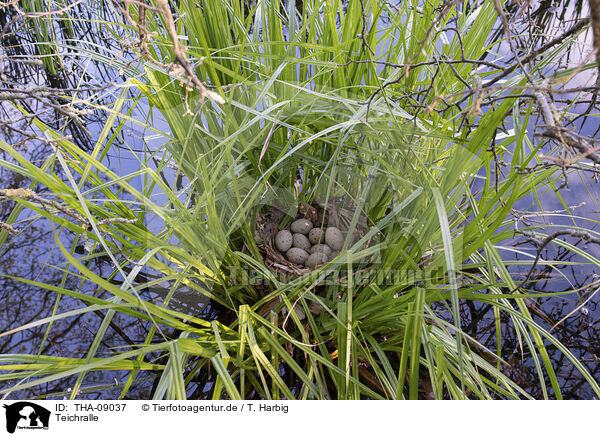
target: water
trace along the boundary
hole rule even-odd
[[[542,257],[546,259],[561,259],[565,265],[557,269],[538,267],[543,275],[532,287],[537,291],[544,292],[583,288],[580,293],[532,300],[530,306],[535,320],[547,329],[562,321],[552,332],[583,361],[594,376],[600,374],[600,293],[593,295],[600,279],[600,269],[587,265],[572,265],[568,263],[582,260],[550,246]],[[9,247],[0,252],[0,270],[5,274],[90,293],[96,290],[88,283],[69,276],[62,285],[63,271],[68,265],[56,246],[55,236],[47,221],[33,219],[31,214],[23,213],[18,227],[22,232]],[[0,337],[0,354],[35,353],[66,355],[83,358],[101,323],[103,314],[91,313],[56,322],[45,341],[46,325]],[[0,276],[0,332],[8,330],[51,315],[55,309],[60,312],[83,307],[81,301],[67,297],[57,298],[53,292]],[[111,153],[108,158],[112,170],[121,175],[137,169],[138,162],[124,144],[131,146],[142,155],[144,151],[158,149],[165,140],[128,121],[123,133],[121,153]],[[503,328],[503,355],[511,365],[507,370],[516,381],[527,388],[535,397],[541,397],[540,385],[528,354],[523,355],[514,331],[505,318]],[[586,218],[586,228],[595,229],[599,202],[596,182],[585,174],[582,180],[570,177],[569,188],[561,191],[581,223]],[[149,325],[117,314],[99,349],[98,357],[108,355],[111,350],[144,341]],[[461,304],[461,322],[466,331],[492,350],[496,350],[494,325],[487,306],[469,301]],[[118,398],[129,373],[118,372],[87,373],[78,399]],[[593,394],[582,378],[560,352],[549,347],[549,351],[566,398],[592,398]],[[86,125],[89,135],[71,123],[69,128],[75,142],[84,149],[91,149],[102,128],[105,117],[101,110],[87,116]],[[218,316],[208,307],[199,305],[193,294],[183,289],[172,304],[171,308],[208,317]],[[31,396],[51,394],[53,398],[67,397],[75,377],[56,381],[29,391]],[[545,218],[553,225],[572,223],[554,194],[550,192],[542,197],[543,209],[558,212]],[[94,63],[78,62],[99,84],[108,81],[123,82],[117,72]],[[129,391],[127,398],[148,398],[158,374],[149,372],[143,374]],[[32,159],[42,161],[51,150],[42,143],[29,142],[23,151]],[[29,182],[0,168],[0,177],[5,188],[27,187]],[[44,83],[48,80],[34,68],[25,68],[18,74],[22,83]],[[210,386],[210,379],[202,379],[190,384],[188,395],[199,399],[205,394],[200,387]],[[91,259],[88,267],[103,277],[111,268],[100,259]],[[581,119],[577,125],[583,135],[595,135],[598,125]],[[85,44],[97,43],[88,29],[83,27],[75,29]],[[537,212],[536,199],[530,198],[520,201],[517,208]],[[13,206],[12,202],[2,202],[0,206],[0,221],[5,221]],[[159,302],[164,294],[158,289],[142,294],[150,301]],[[3,138],[13,144],[20,144],[20,135],[4,130]],[[114,40],[100,38],[99,43],[114,52],[120,50]],[[139,119],[146,119],[148,108],[141,103],[132,114]],[[59,126],[61,117],[50,112],[44,115],[50,124]],[[168,133],[168,127],[160,117],[152,119],[156,127]],[[590,244],[586,249],[596,257],[600,257],[600,248]],[[505,258],[522,259],[519,255],[505,249]],[[58,237],[69,246],[72,237],[61,233]],[[536,254],[532,247],[519,246],[521,250]],[[175,176],[174,172],[167,175],[171,184]],[[524,276],[527,270],[514,271]],[[107,102],[112,98],[110,94],[105,94]],[[165,332],[174,336],[177,332]]]

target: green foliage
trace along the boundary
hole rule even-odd
[[[525,132],[531,107],[522,115],[516,90],[490,91],[490,98],[504,96],[466,124],[463,107],[456,105],[478,66],[472,63],[435,65],[434,59],[481,59],[491,48],[487,39],[497,18],[491,0],[466,13],[455,6],[441,15],[441,3],[405,2],[396,9],[379,1],[305,1],[300,11],[292,3],[208,1],[175,4],[177,31],[199,78],[225,99],[224,105],[205,98],[153,63],[142,59],[143,75],[133,64],[123,70],[130,76],[112,107],[101,107],[110,115],[94,149],[87,154],[65,138],[57,139],[51,165],[37,167],[4,141],[0,145],[16,162],[0,164],[50,189],[70,210],[89,222],[88,226],[63,213],[53,213],[29,197],[13,197],[18,206],[32,209],[51,222],[57,233],[56,242],[71,266],[65,272],[113,295],[106,299],[38,282],[36,286],[81,300],[87,307],[37,321],[36,327],[86,311],[105,310],[104,320],[84,359],[38,355],[0,356],[6,372],[1,379],[24,381],[0,391],[4,394],[76,374],[78,378],[70,397],[75,398],[88,371],[126,370],[131,372],[122,397],[142,370],[160,372],[154,398],[184,399],[189,382],[202,371],[214,374],[211,398],[381,399],[420,398],[529,398],[529,394],[506,375],[501,353],[500,315],[507,315],[535,363],[545,395],[562,395],[546,347],[558,347],[583,374],[598,395],[600,388],[579,360],[531,318],[522,292],[509,293],[517,286],[497,248],[512,237],[510,211],[516,202],[559,177],[552,168],[530,173],[522,172],[536,156]],[[361,214],[366,216],[375,245],[348,245],[337,261],[286,283],[266,266],[254,236],[254,221],[273,201],[293,204],[342,196],[355,206],[354,226]],[[140,159],[139,169],[120,176],[107,167],[106,157],[127,120],[164,137],[165,145]],[[493,305],[498,328],[498,350],[487,349],[460,329],[459,301],[469,299]],[[145,341],[129,351],[115,350],[111,357],[97,358],[97,350],[115,313],[141,319],[152,327]],[[115,272],[125,279],[120,287],[90,270],[57,235],[61,228],[109,254]],[[212,322],[170,309],[167,304],[177,289],[186,287],[220,305],[229,316]],[[143,267],[159,273],[170,289],[162,306],[143,301],[139,293],[149,285],[135,279]],[[165,63],[173,61],[173,47],[160,15],[150,26],[149,54]],[[499,158],[510,165],[494,184],[494,158],[487,148],[495,138]],[[430,31],[432,22],[442,29],[447,20],[457,20],[461,39]],[[170,187],[163,177],[174,163],[184,176],[184,187]],[[257,273],[267,282],[263,287],[235,279],[231,270]],[[149,123],[133,117],[130,110],[144,100],[149,104]],[[170,129],[164,133],[151,123],[153,117],[165,119]],[[157,351],[167,357],[157,365],[146,358]],[[498,134],[508,119],[515,127],[508,136]],[[38,128],[54,139],[60,135],[38,121]],[[517,72],[508,79],[515,86],[526,82]],[[326,283],[326,274],[343,276],[347,279]],[[425,96],[417,102],[404,97],[415,92]],[[405,69],[391,64],[409,63],[423,66]],[[311,303],[323,306],[318,316],[310,310]],[[302,307],[307,319],[301,320],[294,307]],[[130,25],[105,22],[106,28]],[[148,222],[160,220],[158,231]],[[130,91],[143,97],[129,100]],[[35,326],[25,325],[3,335]],[[438,96],[450,103],[442,108]]]

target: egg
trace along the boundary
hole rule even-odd
[[[338,228],[334,227],[327,227],[325,234],[325,239],[326,243],[331,249],[335,250],[339,250],[343,247],[344,239],[342,232]]]
[[[302,265],[304,264],[309,255],[306,251],[302,249],[297,247],[292,247],[294,248],[290,248],[287,252],[286,255],[289,261],[297,264]]]
[[[324,240],[324,236],[325,236],[323,231],[320,227],[316,227],[309,231],[308,238],[312,244],[319,244],[323,242]]]
[[[332,251],[330,247],[328,245],[324,244],[317,244],[319,245],[314,245],[310,250],[311,255],[312,254],[317,252],[321,252],[327,256],[331,256],[330,255]]]
[[[311,221],[307,219],[298,219],[291,224],[290,229],[293,233],[299,233],[305,235],[307,235],[313,227],[313,225]]]
[[[287,230],[281,230],[276,234],[275,241],[276,248],[283,253],[287,252],[293,245],[293,237],[291,232]]]
[[[293,236],[293,245],[291,246],[295,247],[300,248],[308,252],[311,250],[311,244],[308,238],[304,235],[300,233],[294,233]]]
[[[327,262],[327,257],[324,253],[320,252],[316,252],[307,257],[307,258],[305,262],[305,266],[310,268],[314,268],[316,266]]]

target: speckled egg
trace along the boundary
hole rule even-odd
[[[292,247],[293,243],[293,237],[291,232],[287,230],[281,230],[276,234],[275,239],[275,243],[276,247],[280,252],[284,253]]]
[[[311,221],[307,219],[298,219],[291,224],[290,229],[293,233],[299,233],[305,235],[307,235],[313,227],[313,225]]]
[[[308,237],[309,241],[313,244],[319,244],[323,242],[324,240],[324,236],[325,236],[323,231],[320,227],[316,227],[309,231]]]
[[[334,250],[339,250],[343,247],[344,239],[342,232],[338,228],[334,227],[328,227],[325,233],[325,240],[327,245]]]
[[[330,255],[332,251],[330,247],[328,245],[324,244],[317,244],[319,245],[314,245],[310,250],[311,254],[315,253],[320,252],[326,255],[326,256],[330,256]]]
[[[294,233],[293,236],[293,245],[291,246],[295,247],[300,248],[308,252],[311,250],[311,244],[308,238],[304,235],[300,233]]]
[[[309,268],[313,268],[316,266],[327,262],[327,257],[324,253],[320,252],[316,252],[308,256],[308,257],[305,262],[305,266]]]
[[[286,255],[289,261],[297,264],[302,265],[304,264],[309,255],[306,251],[300,248],[294,247],[292,248],[291,248],[287,251]]]

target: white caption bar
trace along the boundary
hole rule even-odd
[[[415,401],[411,402],[387,401],[78,401],[0,400],[4,410],[0,419],[0,435],[33,436],[63,435],[86,436],[96,435],[115,436],[120,433],[135,431],[145,435],[172,436],[174,431],[197,435],[222,435],[237,434],[250,435],[287,434],[359,435],[364,436],[385,434],[448,435],[463,435],[479,434],[504,436],[516,430],[521,434],[598,434],[593,414],[587,414],[598,407],[597,402],[541,402]]]

